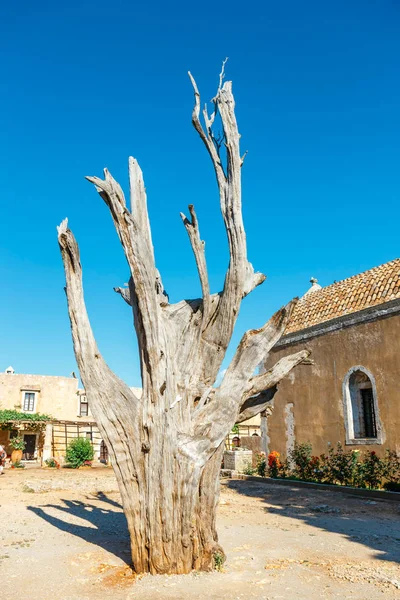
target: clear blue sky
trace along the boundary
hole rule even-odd
[[[144,172],[158,266],[172,301],[200,295],[195,263],[178,212],[195,203],[206,248],[213,292],[221,288],[227,261],[227,250],[212,167],[207,155],[190,122],[193,98],[186,72],[189,68],[197,79],[204,101],[215,93],[221,60],[228,55],[227,76],[233,80],[243,149],[249,151],[243,173],[243,206],[250,258],[256,269],[267,273],[268,281],[244,301],[233,344],[248,327],[260,326],[276,308],[307,289],[311,275],[326,285],[399,256],[400,32],[400,4],[395,0],[261,1],[197,4],[188,1],[70,0],[66,2],[20,0],[1,3],[0,42],[0,172],[1,178],[0,263],[1,291],[0,370],[11,364],[18,372],[67,375],[75,368],[64,290],[64,275],[56,238],[56,226],[66,215],[80,245],[87,305],[99,346],[110,366],[131,385],[141,385],[130,309],[111,289],[128,279],[125,261],[106,207],[83,175],[101,175],[105,165],[126,188],[128,154],[137,157]]]

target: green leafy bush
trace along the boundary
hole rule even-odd
[[[394,451],[387,449],[385,457],[383,460],[383,470],[384,478],[386,479],[387,485],[391,486],[391,489],[400,488],[400,456]]]
[[[290,458],[294,465],[294,474],[301,479],[308,480],[312,479],[312,466],[311,462],[312,456],[312,447],[310,443],[300,443],[302,444],[295,443],[294,448],[290,452]]]
[[[361,483],[360,487],[366,487],[372,489],[376,489],[382,486],[381,485],[384,477],[384,460],[381,460],[377,455],[375,451],[372,451],[367,453],[366,457],[359,466],[359,471],[360,473],[359,478]]]
[[[90,461],[93,459],[94,453],[92,445],[90,440],[86,438],[81,438],[79,437],[72,440],[68,445],[66,453],[66,459],[68,464],[73,468],[78,468],[83,465],[88,461]]]
[[[323,480],[327,483],[353,486],[356,485],[360,475],[359,462],[358,464],[359,450],[353,450],[349,452],[344,452],[343,448],[340,442],[338,442],[336,449],[330,448],[327,456],[323,455],[323,459],[321,465],[324,477]]]
[[[258,475],[264,477],[266,473],[267,463],[266,456],[264,452],[260,452],[262,453],[257,454],[256,467],[256,471]]]
[[[250,475],[250,476],[255,474],[256,473],[256,469],[252,467],[252,465],[250,462],[246,464],[243,470],[243,473],[246,475]]]

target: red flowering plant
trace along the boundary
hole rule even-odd
[[[309,464],[309,468],[311,472],[311,478],[320,483],[324,479],[325,475],[325,455],[317,456],[312,455]]]
[[[268,472],[269,476],[273,478],[277,478],[279,474],[279,471],[281,466],[280,459],[280,453],[276,451],[272,451],[268,456]]]

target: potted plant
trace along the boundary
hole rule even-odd
[[[52,457],[45,460],[45,465],[49,468],[55,468],[59,469],[60,467],[60,465],[58,461],[53,457]]]
[[[11,456],[11,461],[13,464],[18,463],[21,461],[25,444],[24,440],[22,436],[18,436],[13,438],[10,440],[10,445],[13,449]]]

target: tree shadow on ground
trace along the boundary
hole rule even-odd
[[[60,499],[60,504],[49,504],[39,507],[30,505],[26,508],[60,530],[79,537],[88,542],[95,544],[118,557],[130,565],[130,539],[125,516],[119,503],[113,500],[104,493],[100,492],[93,496],[86,496],[88,502],[74,500]],[[77,518],[86,521],[88,525],[79,524],[73,521]],[[96,504],[88,501],[95,500]]]
[[[226,484],[228,488],[246,496],[262,498],[267,505],[264,511],[284,518],[297,519],[310,526],[341,535],[351,542],[361,544],[375,551],[374,558],[387,561],[400,562],[400,503],[392,501],[363,498],[330,491],[308,490],[295,486],[285,486],[277,484],[267,484],[242,480],[229,480]]]

